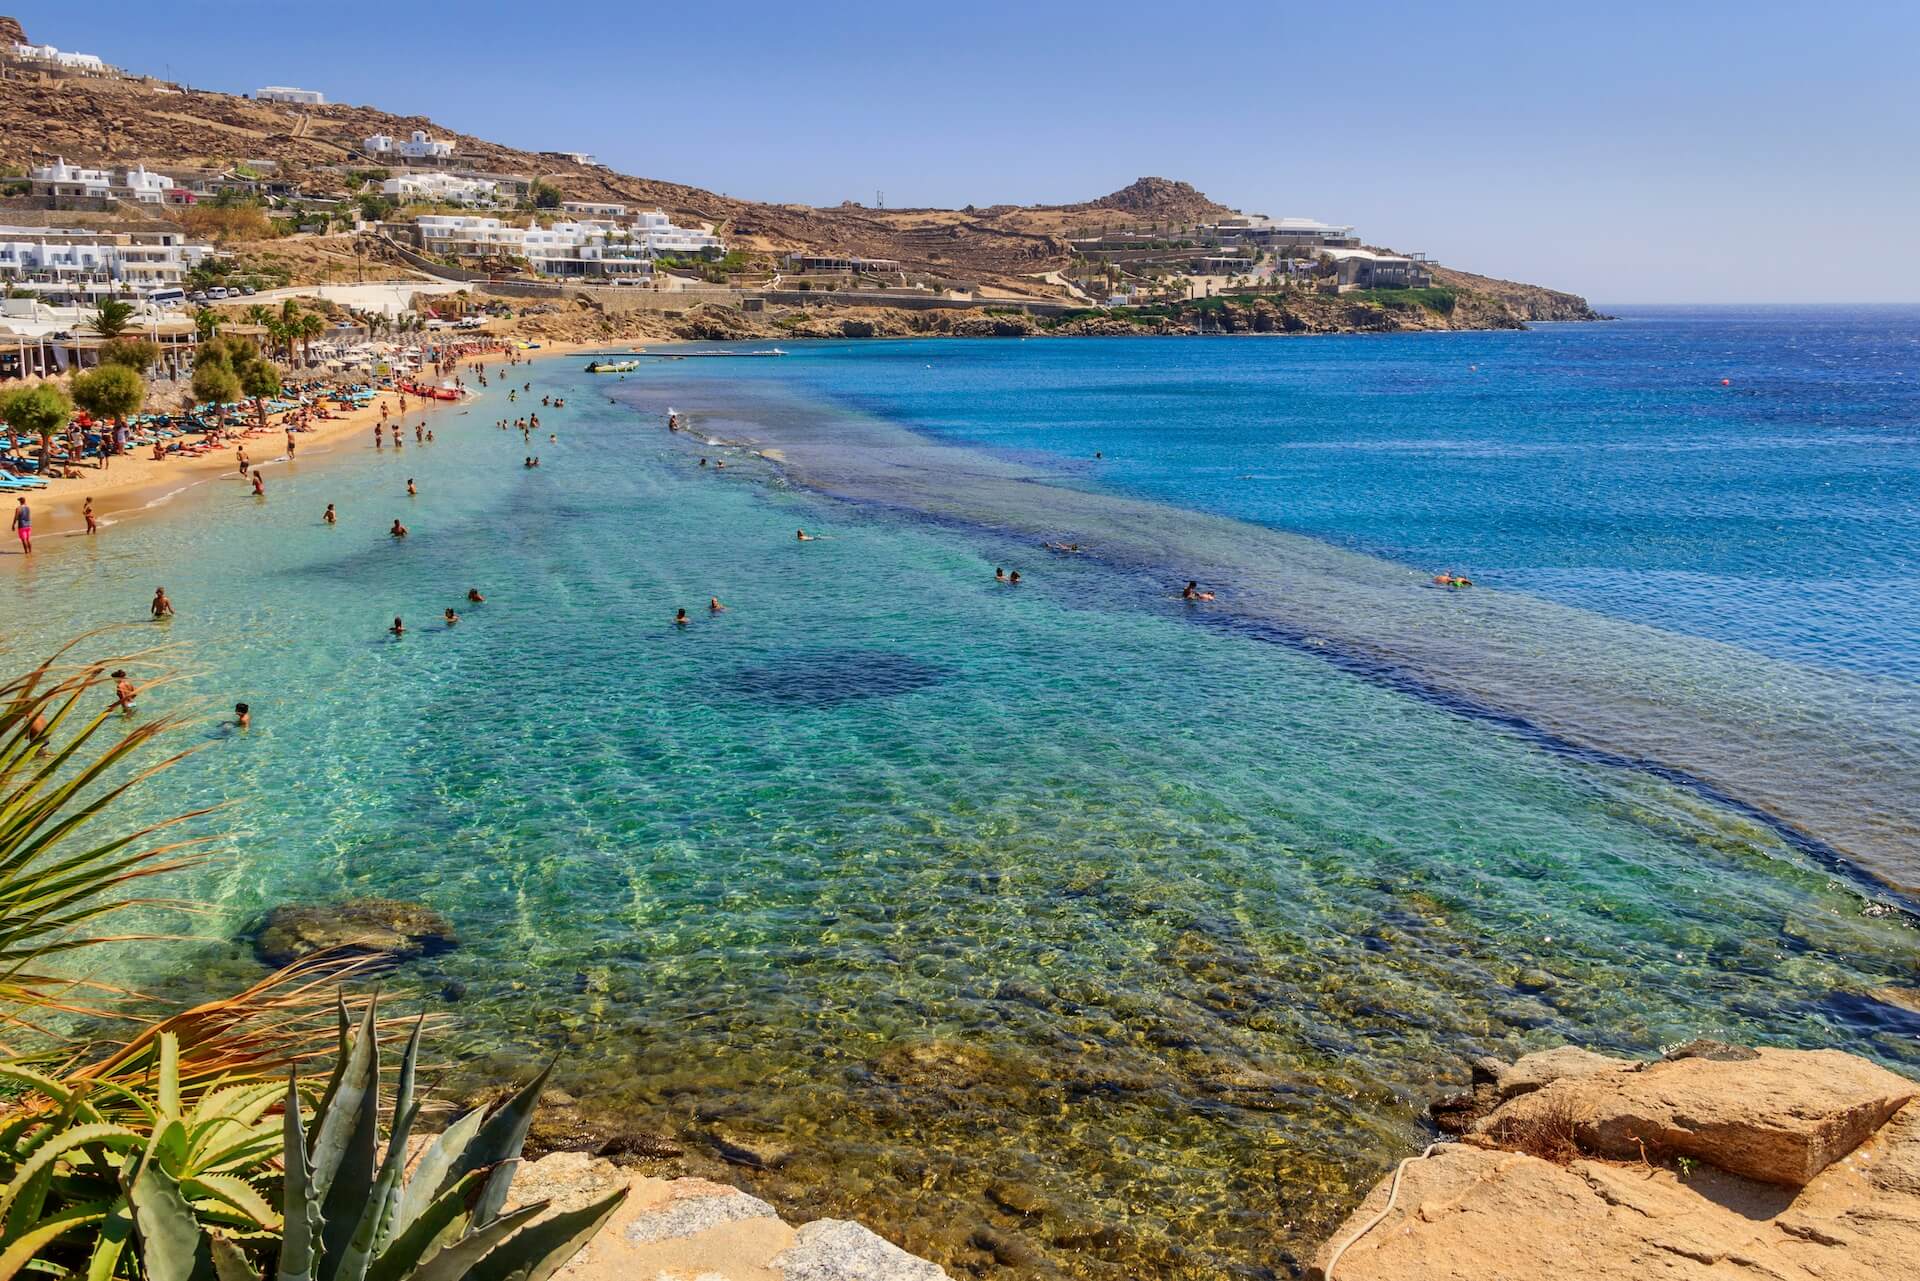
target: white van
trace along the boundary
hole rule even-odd
[[[229,295],[229,291],[226,287],[217,286],[210,288],[207,292],[209,300],[225,300]]]
[[[153,291],[147,295],[146,300],[152,306],[165,308],[184,306],[186,299],[185,290],[178,288],[167,288]]]

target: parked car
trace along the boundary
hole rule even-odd
[[[240,291],[243,295],[250,296],[254,295],[256,291],[252,285],[244,284],[240,286]]]
[[[192,303],[199,304],[204,304],[209,300],[207,292],[200,290],[196,290],[187,295],[187,300]]]
[[[209,300],[225,300],[229,295],[229,291],[226,287],[217,286],[210,288],[207,292],[207,296]]]

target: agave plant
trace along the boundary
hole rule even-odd
[[[21,1106],[0,1131],[0,1277],[11,1277],[32,1262],[41,1270],[60,1270],[95,1281],[133,1273],[126,1249],[134,1232],[136,1179],[163,1180],[177,1191],[189,1219],[219,1229],[232,1249],[259,1248],[276,1239],[281,1217],[272,1207],[281,1124],[267,1115],[282,1096],[278,1081],[242,1081],[207,1090],[195,1101],[183,1102],[178,1040],[169,1032],[159,1037],[153,1089],[135,1089],[110,1081],[63,1082],[18,1064],[0,1063],[0,1077],[46,1106]]]
[[[283,1109],[283,1218],[275,1275],[279,1281],[544,1281],[586,1244],[625,1199],[625,1188],[581,1209],[546,1215],[546,1201],[502,1213],[534,1110],[551,1067],[499,1106],[471,1111],[434,1139],[407,1173],[409,1137],[421,1111],[414,1084],[421,1027],[417,1023],[400,1061],[386,1150],[379,1153],[380,1069],[375,1003],[370,1002],[358,1030],[350,1035],[346,1006],[340,1005],[340,1054],[308,1129],[297,1077],[290,1073]],[[128,1162],[122,1176],[133,1214],[133,1232],[146,1276],[155,1281],[238,1281],[262,1276],[245,1242],[203,1225],[208,1218],[193,1194],[163,1163]]]

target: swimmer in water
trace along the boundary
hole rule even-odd
[[[249,729],[251,724],[250,708],[247,703],[242,702],[235,705],[235,718],[232,724],[234,728],[242,730]]]
[[[674,620],[675,626],[687,626],[690,621],[684,608],[677,609],[677,612]]]
[[[1006,582],[1006,575],[1003,567],[996,567],[994,575],[997,582]]]
[[[1010,585],[1016,585],[1020,584],[1022,580],[1019,571],[1015,570],[1009,573],[1007,580]]]
[[[475,588],[470,588],[467,594],[467,599],[469,603],[484,603],[485,597]]]
[[[403,538],[407,536],[409,532],[406,526],[404,526],[400,520],[396,518],[393,522],[389,532],[391,537],[398,538]]]
[[[710,597],[709,606],[708,606],[710,613],[726,612],[727,607],[716,599],[718,597]]]
[[[1183,600],[1192,601],[1211,601],[1215,599],[1214,593],[1199,591],[1196,580],[1189,580],[1181,595]]]
[[[323,522],[331,525],[337,523],[337,517],[334,503],[328,503],[323,516]]]
[[[708,460],[704,457],[700,457],[698,465],[702,468],[708,467]]]
[[[115,681],[115,702],[125,714],[132,714],[134,700],[137,696],[137,691],[128,678],[127,672],[123,669],[118,669],[110,674]]]
[[[155,594],[150,606],[152,617],[156,620],[172,616],[174,612],[174,607],[162,588],[157,587]]]
[[[401,617],[396,616],[393,621],[393,625],[388,629],[391,634],[396,637],[404,636],[405,630]]]
[[[814,536],[808,534],[802,529],[796,531],[796,541],[814,541]]]
[[[446,626],[451,627],[458,623],[459,617],[455,610],[451,607],[447,607],[444,612],[444,619]]]
[[[406,491],[409,496],[417,496],[417,491],[414,480],[411,476],[406,483]]]
[[[254,496],[264,496],[264,485],[262,476],[260,472],[256,471],[252,475],[252,492]]]

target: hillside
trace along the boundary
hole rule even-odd
[[[688,185],[629,175],[468,135],[424,116],[404,116],[355,105],[295,106],[188,88],[144,77],[64,78],[22,76],[6,79],[0,98],[0,165],[16,172],[59,156],[83,164],[219,169],[241,161],[267,160],[313,195],[344,195],[354,185],[347,171],[373,167],[360,151],[360,140],[379,132],[402,138],[417,129],[453,143],[461,168],[536,176],[572,199],[619,201],[717,227],[730,243],[750,252],[777,255],[799,250],[897,260],[908,270],[994,293],[1062,293],[1039,278],[1069,266],[1067,236],[1090,228],[1212,220],[1234,212],[1184,182],[1147,176],[1098,199],[1056,206],[997,205],[959,209],[877,209],[849,204],[828,208],[740,200]],[[1535,287],[1443,270],[1438,283],[1499,298],[1523,316],[1539,319],[1591,318],[1584,300]]]

